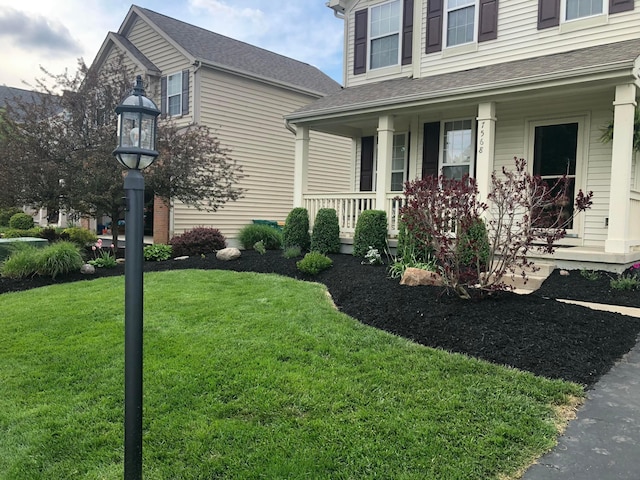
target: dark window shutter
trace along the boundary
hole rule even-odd
[[[443,0],[429,0],[427,7],[427,17],[426,54],[441,51],[442,47],[443,12]]]
[[[165,76],[161,77],[161,108],[160,106],[161,114],[162,118],[166,117],[167,113],[167,78],[168,77]]]
[[[185,115],[189,113],[189,70],[183,70],[182,75],[182,114]]]
[[[611,14],[634,10],[634,0],[609,0],[609,13]]]
[[[402,36],[402,56],[401,65],[412,64],[412,49],[413,41],[412,43],[413,31],[413,0],[404,0]]]
[[[368,10],[365,9],[355,12],[354,50],[354,75],[366,73],[367,57],[367,36]]]
[[[439,171],[438,167],[439,159],[440,123],[440,122],[424,123],[423,155],[422,168],[422,177],[425,178],[429,176],[439,176]]]
[[[560,21],[560,0],[538,0],[538,24],[537,26],[538,30],[558,26]]]
[[[374,143],[374,137],[372,136],[361,138],[361,155],[360,178],[360,191],[373,191],[373,177]]]
[[[480,0],[479,23],[478,42],[493,40],[497,38],[498,17],[498,0]]]

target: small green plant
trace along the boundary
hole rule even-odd
[[[81,248],[85,248],[89,245],[94,244],[98,239],[97,235],[91,230],[79,227],[68,227],[63,230],[61,234],[61,238],[65,240],[69,240],[77,245]]]
[[[306,254],[303,259],[296,263],[298,270],[311,275],[315,275],[324,270],[332,266],[333,261],[325,255],[315,251],[313,251]]]
[[[37,273],[44,276],[49,276],[53,278],[61,274],[66,274],[73,271],[78,271],[84,263],[79,247],[74,243],[65,241],[61,241],[55,243],[40,250],[38,261],[38,269]]]
[[[594,281],[599,279],[601,275],[598,271],[594,270],[581,269],[580,271],[580,275],[584,278],[591,281]]]
[[[410,255],[406,255],[402,257],[397,257],[395,261],[389,266],[388,273],[390,278],[401,278],[407,268],[416,268],[432,272],[437,272],[438,270],[435,258],[428,257],[426,260]]]
[[[637,290],[640,285],[640,280],[636,276],[630,275],[622,275],[615,279],[610,279],[610,284],[611,288],[618,290]]]
[[[302,255],[302,251],[300,247],[296,245],[297,246],[291,246],[284,249],[283,256],[288,259],[295,258],[296,258]]]
[[[252,249],[255,244],[260,241],[263,241],[264,245],[267,250],[276,250],[282,247],[283,232],[271,226],[262,224],[250,224],[241,229],[238,235],[238,239],[245,249]]]
[[[382,252],[386,251],[387,233],[387,219],[386,212],[381,210],[367,210],[362,212],[358,219],[354,235],[353,251],[353,255],[359,257],[364,257],[370,248],[375,248]]]
[[[310,247],[312,251],[317,251],[324,254],[331,253],[339,253],[340,249],[340,230],[338,218],[335,210],[330,208],[321,208],[317,213],[315,220],[311,237],[311,245]]]
[[[88,261],[88,263],[98,268],[113,268],[117,266],[116,258],[115,249],[113,244],[111,244],[110,249],[103,248],[103,244],[102,239],[98,239],[92,249],[94,257],[92,260]]]
[[[164,261],[170,259],[172,255],[173,250],[171,245],[163,244],[152,244],[144,247],[143,252],[144,257],[146,261]]]
[[[309,222],[309,217],[307,209],[300,207],[296,207],[290,211],[287,217],[282,231],[283,237],[283,246],[286,248],[294,246],[298,246],[303,251],[307,251],[310,245]]]
[[[383,263],[379,250],[370,246],[369,250],[367,252],[364,257],[366,259],[360,263],[364,264],[375,265],[380,265]]]
[[[253,249],[260,254],[263,255],[266,253],[266,248],[263,240],[260,240],[253,245]]]
[[[13,214],[9,221],[9,227],[13,229],[24,230],[31,229],[34,225],[34,221],[32,216],[22,212]]]

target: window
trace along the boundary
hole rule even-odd
[[[565,20],[571,20],[602,14],[604,11],[603,0],[566,0],[566,9]]]
[[[391,191],[403,191],[406,179],[407,165],[407,150],[408,152],[407,143],[407,135],[403,133],[404,134],[395,134],[393,140],[393,147],[391,173]]]
[[[182,72],[174,74],[167,77],[167,112],[169,116],[182,115]]]
[[[401,12],[401,7],[400,0],[397,0],[392,2],[373,7],[370,12],[370,68],[373,69],[399,64],[400,46]]]
[[[447,0],[447,13],[446,44],[448,47],[473,42],[475,37],[476,0]]]
[[[443,133],[441,165],[440,170],[444,176],[450,178],[461,179],[465,174],[472,175],[472,168],[475,147],[473,139],[474,138],[473,123],[471,119],[447,121],[443,124]]]

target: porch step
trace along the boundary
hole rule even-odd
[[[526,280],[520,274],[512,275],[508,274],[503,277],[503,281],[506,285],[514,287],[514,293],[524,294],[528,294],[536,291],[553,271],[555,268],[555,264],[550,262],[535,262],[536,271],[534,272],[529,268],[525,268]]]

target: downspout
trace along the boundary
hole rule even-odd
[[[285,128],[291,132],[294,136],[297,135],[297,131],[295,127],[294,127],[289,123],[288,119],[285,118],[284,121]]]

